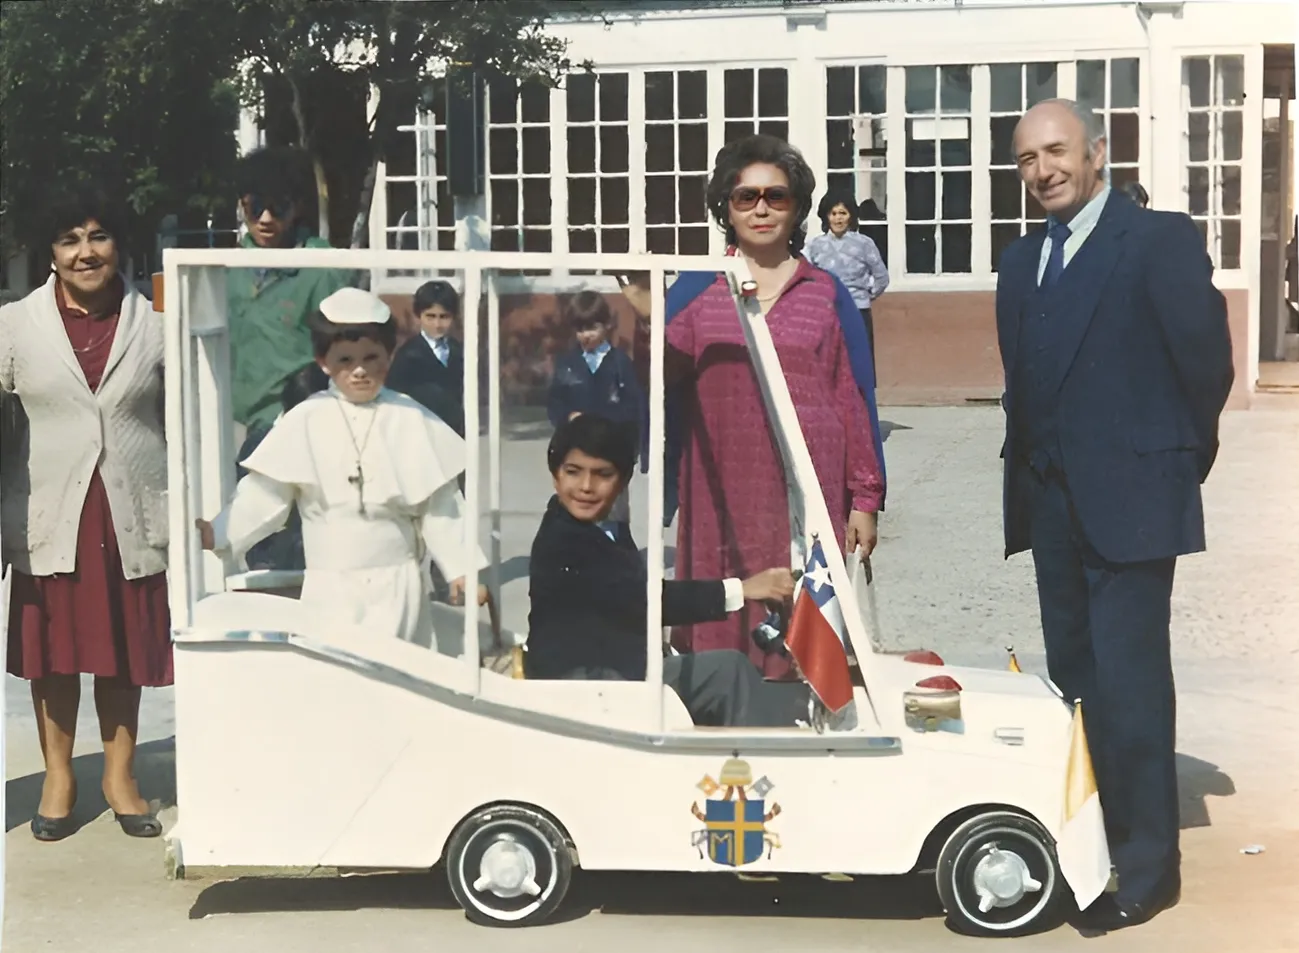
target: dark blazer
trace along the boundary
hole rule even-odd
[[[619,347],[612,347],[594,374],[590,371],[580,347],[574,347],[556,356],[548,398],[548,415],[552,426],[557,427],[573,413],[596,414],[626,425],[636,439],[636,446],[640,445],[640,425],[646,403],[631,357]]]
[[[617,540],[611,540],[600,527],[574,518],[552,497],[531,549],[529,631],[525,656],[525,675],[529,678],[559,678],[580,667],[614,669],[629,681],[646,678],[647,572],[635,542],[624,525],[619,527]],[[725,585],[720,581],[664,581],[662,597],[663,623],[667,627],[725,619]]]
[[[453,428],[459,436],[464,437],[464,367],[463,344],[454,338],[448,338],[449,349],[448,362],[445,366],[438,360],[427,340],[418,333],[400,347],[394,357],[387,381],[387,386],[408,396],[419,402]]]
[[[1061,468],[1086,541],[1106,560],[1125,563],[1172,557],[1205,549],[1200,484],[1207,478],[1218,450],[1218,422],[1234,378],[1225,300],[1212,283],[1212,266],[1198,228],[1186,214],[1141,209],[1125,196],[1112,192],[1096,226],[1067,267],[1053,292],[1062,303],[1050,317],[1059,323],[1059,347],[1049,382],[1059,396],[1056,412]],[[1006,556],[1029,548],[1028,522],[1032,476],[1015,441],[1016,394],[1014,389],[1020,316],[1037,286],[1037,272],[1046,232],[1042,227],[1013,243],[1001,257],[996,298],[998,338],[1006,380],[1007,437],[1003,450]]]

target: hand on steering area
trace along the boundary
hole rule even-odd
[[[449,600],[451,605],[458,606],[465,604],[465,579],[461,577],[449,583]],[[487,605],[489,594],[486,585],[479,584],[478,589],[478,606]]]
[[[878,543],[878,517],[876,513],[860,511],[852,511],[849,516],[846,529],[845,550],[847,554],[851,554],[860,547],[862,559],[869,558]]]
[[[742,582],[745,601],[766,602],[785,602],[793,595],[795,581],[791,570],[772,568],[759,573]]]

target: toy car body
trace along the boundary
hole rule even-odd
[[[1035,675],[932,664],[873,650],[868,585],[832,546],[826,554],[862,676],[846,716],[826,725],[772,729],[696,727],[661,675],[662,534],[649,538],[649,671],[645,682],[530,681],[483,668],[482,657],[496,645],[527,641],[480,621],[480,609],[439,607],[427,645],[382,638],[322,615],[298,600],[257,590],[292,584],[292,577],[246,575],[199,549],[190,525],[220,508],[233,488],[233,436],[223,415],[229,379],[222,288],[224,267],[361,267],[462,269],[465,314],[477,314],[480,295],[487,297],[489,361],[500,355],[497,269],[565,267],[650,272],[653,295],[651,460],[663,460],[663,273],[707,269],[747,277],[738,259],[544,255],[416,252],[168,250],[166,263],[168,342],[168,428],[171,454],[172,602],[175,636],[178,823],[168,846],[175,870],[245,871],[250,868],[446,869],[453,893],[471,919],[489,925],[527,925],[545,920],[561,904],[575,869],[869,875],[931,870],[953,925],[968,932],[1010,935],[1049,925],[1068,889],[1057,857],[1071,735],[1071,709],[1047,680]],[[765,324],[737,292],[737,306],[791,476],[805,500],[794,520],[796,543],[834,536]],[[468,512],[499,522],[500,366],[488,368],[488,491],[479,493],[478,327],[469,321],[465,341]],[[663,468],[650,467],[650,526],[662,525]],[[938,674],[955,681],[935,691],[917,684]]]

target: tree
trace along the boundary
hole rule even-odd
[[[50,0],[4,3],[0,5],[0,242],[6,256],[44,241],[42,215],[54,191],[94,179],[126,202],[133,214],[128,246],[140,251],[152,249],[159,219],[168,212],[201,218],[233,207],[231,172],[236,157],[237,93],[234,83],[236,50],[232,43],[193,42],[213,25],[205,0]]]
[[[572,68],[563,39],[544,33],[544,24],[558,12],[572,13],[588,4],[542,0],[278,0],[226,0],[241,53],[254,69],[246,71],[245,98],[263,103],[277,84],[287,91],[299,144],[315,157],[322,235],[331,217],[321,128],[328,121],[336,121],[340,102],[360,96],[364,140],[358,162],[359,186],[353,191],[357,205],[350,232],[350,245],[363,248],[368,238],[368,217],[378,166],[398,125],[412,119],[405,106],[418,101],[431,79],[453,65],[467,65],[484,74],[557,85]]]

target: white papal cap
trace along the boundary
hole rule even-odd
[[[320,312],[325,319],[334,324],[349,325],[374,324],[385,324],[393,318],[388,306],[377,296],[370,292],[354,287],[344,287],[324,299],[320,305]]]

